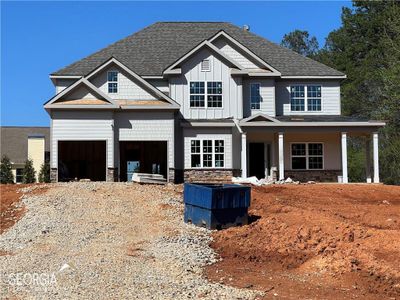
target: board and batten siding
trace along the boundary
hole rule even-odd
[[[291,81],[276,81],[276,111],[277,115],[341,115],[340,90],[340,81],[297,81],[293,80]],[[309,112],[305,111],[296,111],[292,112],[290,108],[290,85],[321,85],[321,111],[313,111]]]
[[[171,98],[178,102],[181,106],[180,110],[185,119],[216,119],[233,117],[236,118],[242,118],[243,114],[242,91],[242,79],[239,77],[232,77],[230,73],[230,66],[214,55],[207,49],[202,49],[196,53],[181,66],[182,71],[182,75],[170,78],[170,86]],[[218,81],[222,82],[222,108],[190,108],[190,87],[189,85],[191,81]],[[207,72],[201,71],[201,62],[205,59],[210,60],[210,71]]]
[[[175,121],[173,112],[119,112],[115,114],[115,127],[118,132],[118,139],[116,139],[116,143],[119,141],[168,141],[168,165],[170,168],[174,168],[174,127]],[[119,153],[119,151],[116,151],[116,158]],[[118,144],[114,148],[119,149]]]
[[[245,118],[258,113],[262,113],[273,117],[276,115],[275,110],[275,79],[265,79],[259,78],[261,79],[257,79],[245,80],[243,82],[243,107],[244,105],[243,112]],[[260,83],[260,97],[261,95],[260,109],[251,109],[250,102],[250,83]]]
[[[113,111],[52,111],[51,134],[51,168],[58,168],[58,141],[106,141],[107,149],[106,148],[107,158],[107,167],[113,167],[114,151]]]
[[[90,79],[91,83],[101,90],[104,93],[108,95],[111,99],[122,100],[155,100],[156,98],[151,94],[144,89],[137,83],[136,83],[132,77],[124,71],[120,70],[116,67],[112,66],[100,72]],[[116,70],[118,73],[118,93],[108,93],[108,83],[107,72]]]
[[[183,131],[184,145],[184,169],[191,169],[191,139],[212,140],[224,140],[224,168],[228,169],[232,168],[232,128],[211,128],[189,129],[185,128]]]

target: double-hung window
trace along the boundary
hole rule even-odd
[[[290,104],[292,112],[301,111],[322,111],[321,100],[321,85],[295,85],[290,87]]]
[[[220,168],[224,167],[224,157],[225,159],[224,150],[224,140],[210,140],[212,139],[202,140],[195,139],[191,141],[191,168]]]
[[[222,107],[222,82],[207,82],[207,106],[210,107]]]
[[[250,101],[251,109],[260,109],[261,98],[260,91],[260,84],[258,83],[251,83],[250,86]]]
[[[107,73],[108,89],[108,93],[118,93],[118,72],[116,71],[110,71],[108,72]]]
[[[190,108],[222,108],[222,82],[215,82],[192,81],[190,84]],[[204,100],[207,99],[207,101]]]
[[[292,143],[291,146],[291,161],[293,170],[304,170],[308,169],[313,170],[323,169],[323,143]]]

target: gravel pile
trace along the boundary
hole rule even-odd
[[[180,192],[175,186],[153,186],[123,183],[85,183],[54,184],[45,195],[24,196],[22,200],[27,209],[26,215],[17,223],[0,237],[0,250],[12,254],[0,256],[1,273],[1,298],[13,297],[66,299],[71,298],[98,299],[115,299],[119,298],[148,299],[254,299],[260,294],[250,290],[236,288],[209,282],[202,276],[202,268],[218,259],[213,251],[208,245],[211,240],[209,231],[186,224],[182,220],[183,205]]]

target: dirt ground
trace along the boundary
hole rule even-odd
[[[36,186],[40,188],[31,190],[28,194],[39,194],[43,193],[48,189],[44,186],[39,184],[1,184],[0,187],[0,234],[1,234],[11,227],[24,215],[25,211],[25,207],[20,203],[20,198],[25,194],[19,190],[32,186]]]
[[[400,299],[400,187],[380,185],[365,185],[312,184],[314,185],[276,185],[252,188],[252,202],[249,212],[252,216],[252,223],[248,225],[216,232],[212,235],[214,239],[212,246],[224,260],[207,268],[206,275],[209,279],[239,287],[244,287],[267,291],[265,298],[269,299],[272,295],[285,299]]]

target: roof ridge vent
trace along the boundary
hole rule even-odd
[[[242,29],[245,31],[250,31],[250,26],[246,24],[244,25],[243,25]]]

